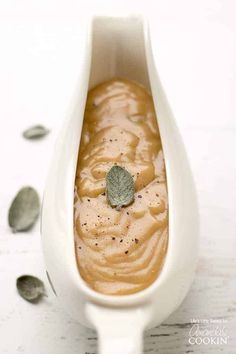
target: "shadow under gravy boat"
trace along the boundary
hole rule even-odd
[[[140,17],[94,17],[89,27],[87,43],[77,89],[71,112],[66,118],[57,141],[46,185],[42,213],[42,231],[43,247],[49,279],[59,300],[70,315],[85,326],[95,328],[99,338],[99,352],[103,354],[127,353],[137,354],[142,352],[142,337],[144,329],[159,325],[181,304],[192,282],[196,263],[198,246],[198,213],[194,186],[184,147],[156,70],[152,54],[147,22]],[[147,288],[135,294],[118,296],[106,295],[92,290],[81,277],[77,266],[75,253],[73,212],[75,175],[86,99],[88,90],[99,83],[115,77],[121,77],[141,83],[152,93],[164,152],[167,180],[169,208],[169,240],[167,253],[163,268],[157,279]]]

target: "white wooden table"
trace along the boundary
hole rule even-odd
[[[196,2],[183,0],[176,2],[170,1],[157,5],[153,0],[149,2],[154,51],[158,68],[175,114],[188,151],[198,191],[201,225],[201,240],[199,260],[196,277],[188,296],[178,310],[158,328],[154,328],[145,334],[145,352],[168,354],[197,353],[232,354],[236,352],[236,286],[235,282],[236,270],[236,89],[236,24],[235,17],[236,5],[234,1],[210,0]],[[32,185],[42,194],[46,174],[56,134],[67,109],[76,81],[76,71],[81,61],[82,39],[84,34],[83,13],[93,7],[90,2],[67,2],[14,0],[0,3],[0,117],[1,121],[0,138],[1,181],[0,218],[0,353],[13,354],[17,353],[32,354],[57,354],[96,353],[97,340],[95,332],[82,327],[67,316],[57,303],[47,282],[40,241],[39,224],[29,233],[12,234],[7,223],[8,207],[17,190],[24,185]],[[49,296],[36,306],[28,303],[18,296],[15,286],[16,277],[24,273],[34,274],[42,278],[46,283]],[[223,337],[227,339],[227,344],[190,344],[190,333],[194,320],[205,321],[200,328],[214,330],[218,324],[219,328],[225,327]],[[51,134],[40,142],[25,141],[21,136],[22,129],[40,122],[52,129]],[[136,6],[141,6],[141,2],[135,2]]]

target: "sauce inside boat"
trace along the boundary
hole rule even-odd
[[[152,98],[146,89],[138,83],[123,79],[114,79],[98,85],[89,91],[86,105],[78,159],[75,187],[74,220],[75,244],[75,250],[78,267],[81,276],[92,289],[105,294],[118,295],[132,294],[148,287],[158,276],[164,263],[168,244],[168,208],[167,187],[164,161],[161,142]],[[130,173],[134,181],[135,190],[134,201],[129,205],[117,210],[111,206],[107,198],[106,181],[107,172],[115,165],[121,166]]]

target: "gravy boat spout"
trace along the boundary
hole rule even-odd
[[[70,315],[84,325],[97,329],[99,340],[99,350],[101,354],[124,353],[142,353],[142,334],[144,329],[160,324],[180,305],[186,295],[192,281],[195,269],[198,249],[198,212],[194,185],[185,150],[173,116],[160,81],[153,58],[147,22],[140,17],[94,17],[89,27],[86,50],[72,107],[62,126],[56,145],[45,189],[41,223],[43,246],[48,276],[51,284],[58,299]],[[75,252],[73,211],[75,174],[86,100],[88,89],[102,82],[117,77],[136,81],[143,85],[152,93],[161,137],[165,160],[168,191],[169,215],[169,240],[167,253],[164,265],[158,278],[146,289],[131,295],[105,295],[90,289],[81,277],[77,267]]]

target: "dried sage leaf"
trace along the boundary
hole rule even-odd
[[[36,125],[29,128],[23,132],[23,137],[27,139],[33,140],[34,139],[39,139],[45,136],[49,133],[49,130],[43,126],[41,125]]]
[[[28,301],[33,302],[37,302],[43,295],[47,295],[45,293],[45,289],[44,284],[40,279],[34,276],[28,275],[24,275],[19,277],[18,277],[16,281],[16,286],[19,293],[21,297]]]
[[[28,186],[21,189],[17,194],[13,200],[9,210],[8,219],[9,225],[12,229],[13,232],[26,231],[30,229],[35,223],[39,215],[40,209],[40,203],[38,194],[34,188]]]
[[[113,166],[109,171],[106,176],[106,192],[108,200],[112,207],[116,207],[119,210],[122,206],[126,206],[130,204],[134,199],[134,191],[135,193],[134,185],[134,181],[130,173],[125,169],[119,166]]]

